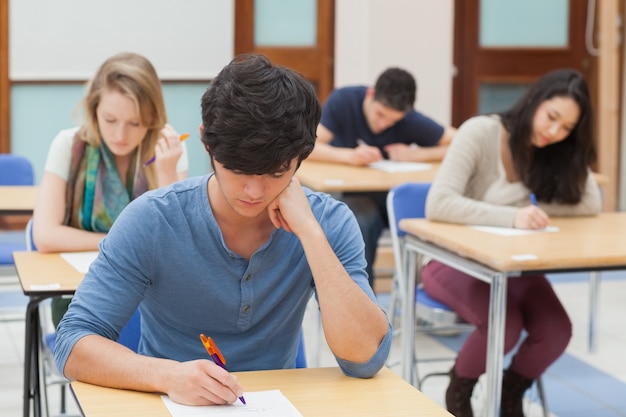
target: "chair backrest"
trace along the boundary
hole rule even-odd
[[[34,244],[33,235],[33,221],[32,216],[28,221],[25,230],[25,242],[26,250],[29,251],[37,251],[36,245]]]
[[[388,193],[386,202],[388,214],[389,226],[392,242],[394,256],[395,268],[400,277],[402,276],[402,270],[403,262],[402,255],[401,238],[407,234],[398,227],[400,220],[407,218],[421,218],[425,217],[425,206],[426,198],[430,189],[431,183],[417,182],[408,182],[393,187]]]
[[[387,206],[390,231],[394,255],[395,269],[395,283],[402,294],[406,293],[404,282],[404,273],[402,269],[404,265],[403,254],[403,241],[406,233],[399,228],[399,222],[405,218],[424,218],[426,199],[432,183],[409,182],[397,186],[391,189],[387,197]],[[456,313],[448,306],[430,297],[422,287],[417,285],[415,295],[415,301],[417,305],[417,315],[428,322],[436,322],[442,325],[454,324],[458,319]]]
[[[21,156],[10,154],[0,154],[0,186],[23,186],[34,185],[34,171],[32,165],[29,160]],[[22,251],[25,249],[23,244],[12,240],[12,235],[6,233],[4,237],[11,237],[4,241],[0,241],[0,266],[4,267],[7,266],[13,267],[14,264],[12,255],[14,251]],[[20,241],[19,236],[14,236]]]
[[[26,158],[22,156],[11,154],[0,154],[0,185],[34,185],[34,170],[30,161]]]
[[[296,355],[295,366],[297,368],[305,368],[307,367],[307,363],[305,347],[304,340],[304,334],[302,330],[301,330],[300,334],[300,338],[298,346],[297,357]]]
[[[127,347],[137,353],[139,341],[141,334],[141,316],[138,308],[122,330],[118,339],[119,343]]]

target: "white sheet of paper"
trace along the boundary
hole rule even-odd
[[[414,162],[402,162],[387,160],[381,160],[370,164],[369,167],[383,171],[392,173],[397,172],[408,172],[423,171],[431,169],[432,165],[431,164]]]
[[[522,254],[512,255],[511,258],[518,261],[533,260],[535,260],[539,258],[534,254],[529,253],[527,254]]]
[[[504,227],[482,226],[468,226],[476,230],[499,235],[508,236],[517,236],[548,232],[558,232],[560,228],[553,226],[549,226],[543,229],[531,230],[526,229],[508,228]]]
[[[200,406],[188,406],[175,403],[165,395],[161,396],[164,403],[173,417],[202,417],[225,416],[233,417],[242,416],[285,417],[303,417],[302,415],[288,399],[284,396],[280,390],[268,390],[270,391],[245,392],[244,397],[246,401],[246,405],[242,404],[238,399],[234,404],[226,405]]]
[[[68,252],[60,254],[62,258],[81,273],[86,273],[88,270],[90,265],[96,258],[99,252],[97,251],[89,251],[87,252]]]

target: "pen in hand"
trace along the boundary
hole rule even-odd
[[[154,162],[156,158],[156,155],[154,156],[144,163],[144,166],[147,166]],[[181,142],[188,138],[190,135],[189,133],[185,133],[185,134],[180,135],[180,140]]]
[[[538,206],[538,202],[536,197],[534,193],[530,193],[530,195],[529,197],[531,201],[532,205],[537,206]]]
[[[200,338],[204,346],[208,353],[217,365],[218,365],[224,369],[227,370],[225,366],[226,361],[224,357],[219,349],[211,337],[206,337],[204,334],[200,334]],[[245,406],[246,402],[243,396],[239,397],[239,399]]]

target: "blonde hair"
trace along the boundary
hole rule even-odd
[[[132,100],[135,104],[141,125],[149,128],[138,149],[137,169],[143,168],[143,163],[153,156],[155,146],[160,134],[160,130],[165,126],[167,119],[160,80],[153,66],[147,58],[135,53],[123,52],[110,57],[100,66],[95,75],[87,84],[87,92],[81,103],[84,113],[84,118],[81,129],[83,139],[93,146],[99,146],[101,139],[97,121],[96,110],[99,104],[103,93],[107,91],[117,91]],[[157,182],[153,164],[145,168],[148,181],[149,188],[156,188]]]

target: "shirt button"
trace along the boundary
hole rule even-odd
[[[243,309],[244,313],[248,313],[250,311],[250,307],[249,305],[245,305]]]
[[[252,277],[251,276],[250,274],[247,274],[244,279],[246,280],[244,281],[250,281]]]

